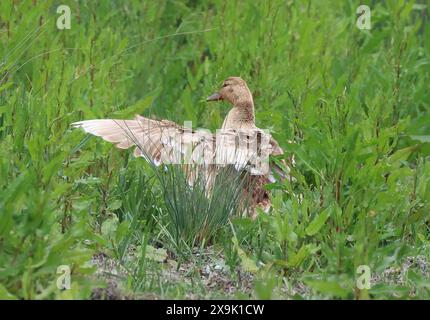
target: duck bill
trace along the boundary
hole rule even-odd
[[[207,97],[206,101],[217,101],[222,100],[222,98],[220,94],[219,93],[215,93],[211,95],[212,96]]]

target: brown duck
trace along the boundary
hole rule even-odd
[[[195,164],[202,164],[205,169],[203,173],[208,181],[213,181],[219,168],[232,163],[237,170],[245,169],[250,172],[249,180],[243,192],[249,200],[249,213],[252,217],[256,216],[256,207],[260,207],[267,212],[270,207],[270,196],[263,186],[273,181],[273,171],[277,172],[282,178],[289,176],[290,167],[282,160],[282,166],[267,162],[270,155],[282,155],[283,151],[277,142],[266,132],[256,127],[253,98],[251,93],[245,81],[239,77],[229,77],[224,81],[220,90],[207,98],[207,102],[223,100],[234,105],[228,113],[219,132],[213,134],[205,130],[194,130],[167,120],[154,120],[137,115],[133,120],[102,119],[82,121],[73,123],[73,127],[82,128],[87,132],[115,144],[118,148],[125,149],[136,146],[134,155],[143,157],[157,166],[161,164],[181,164],[186,163],[185,170],[194,171],[188,169]],[[189,183],[192,184],[195,177],[195,173],[188,176]],[[291,158],[292,166],[295,160]],[[212,183],[208,183],[208,189]]]

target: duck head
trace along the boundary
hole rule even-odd
[[[222,86],[218,92],[213,94],[206,99],[206,101],[216,101],[223,100],[227,101],[235,106],[253,106],[253,100],[252,95],[245,81],[239,77],[229,77],[223,82]]]

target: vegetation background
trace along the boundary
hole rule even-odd
[[[359,30],[356,26],[358,1],[172,1],[1,0],[0,11],[0,298],[48,299],[131,298],[225,298],[300,299],[325,298],[366,299],[430,298],[429,264],[430,228],[430,10],[428,1],[370,1],[372,30]],[[207,105],[203,99],[217,89],[223,79],[234,74],[247,80],[255,98],[257,126],[269,129],[287,152],[296,154],[297,164],[292,173],[298,182],[272,184],[273,208],[269,214],[260,214],[256,220],[234,217],[209,226],[211,237],[198,237],[196,228],[180,229],[188,238],[206,241],[179,241],[172,233],[176,225],[165,205],[166,188],[144,161],[69,126],[77,120],[108,117],[127,118],[137,113],[177,121],[192,120],[195,127],[218,128],[229,107],[223,103]],[[57,30],[57,8],[61,3],[71,7],[71,30]],[[71,290],[57,289],[58,267],[64,265],[71,268]],[[371,289],[362,288],[357,267],[367,264],[371,273]]]

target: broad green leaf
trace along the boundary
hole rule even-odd
[[[245,252],[241,249],[239,245],[236,237],[233,237],[232,239],[234,246],[238,253],[241,263],[242,269],[245,271],[254,273],[258,271],[259,269],[253,260],[247,256]]]
[[[309,254],[309,251],[306,245],[303,245],[299,250],[297,253],[293,253],[292,252],[291,257],[288,262],[288,266],[293,267],[298,267]]]
[[[308,280],[310,281],[305,281],[305,283],[314,289],[323,294],[342,298],[346,298],[350,293],[353,293],[351,291],[341,287],[339,283],[335,281],[324,281]]]
[[[146,249],[146,253],[145,257],[151,260],[158,262],[164,262],[167,258],[167,253],[166,249],[162,248],[156,248],[150,245],[147,245]]]
[[[154,95],[148,95],[148,96],[141,100],[140,100],[133,105],[126,108],[122,110],[117,111],[113,113],[113,117],[123,118],[127,118],[132,117],[137,114],[142,114],[152,103],[155,97]]]
[[[305,231],[308,236],[312,236],[319,232],[320,229],[322,228],[329,217],[330,216],[331,208],[327,208],[322,212],[318,215],[318,216],[314,218]]]
[[[107,237],[112,237],[115,233],[117,229],[119,221],[118,217],[115,215],[113,213],[111,217],[110,217],[102,223],[101,231],[102,235],[109,236]]]
[[[430,143],[430,135],[410,135],[410,138],[414,140],[417,140],[424,143]]]
[[[17,297],[12,294],[5,288],[3,284],[0,284],[0,300],[17,300]]]

